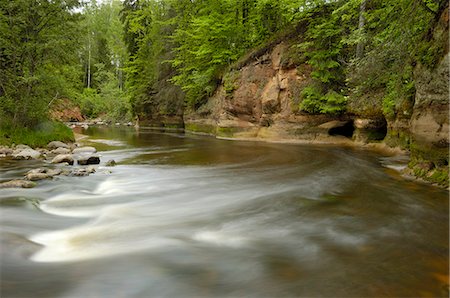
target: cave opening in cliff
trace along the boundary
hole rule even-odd
[[[378,123],[377,127],[371,130],[371,140],[376,141],[383,141],[387,134],[387,123],[385,119],[384,118]]]
[[[343,125],[338,127],[334,127],[329,130],[328,133],[329,135],[334,136],[344,136],[350,138],[352,137],[355,129],[352,120],[349,121],[348,121]]]
[[[370,127],[365,129],[365,133],[367,134],[368,140],[373,141],[380,141],[384,139],[386,137],[387,133],[387,124],[386,119],[383,118],[376,120]]]

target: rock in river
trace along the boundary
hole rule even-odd
[[[38,169],[33,169],[27,172],[25,176],[27,180],[34,181],[46,179],[62,174],[62,170],[57,168],[57,169],[37,168]]]
[[[105,165],[105,166],[112,167],[117,165],[115,164],[117,164],[115,160],[111,159],[112,160],[108,160]]]
[[[78,158],[78,164],[81,165],[99,164],[100,162],[100,157],[96,155],[92,155],[90,156],[82,156]]]
[[[44,180],[45,179],[52,178],[46,173],[30,173],[26,175],[26,179],[32,181]]]
[[[96,148],[89,146],[84,146],[86,147],[75,148],[72,153],[75,154],[88,154],[95,153],[97,151]]]
[[[6,156],[10,155],[14,152],[13,151],[11,148],[7,147],[0,147],[0,154],[4,154]]]
[[[75,176],[87,176],[92,173],[96,173],[94,172],[96,171],[94,167],[90,166],[91,167],[81,168],[73,171],[70,175]]]
[[[72,165],[74,164],[74,160],[72,155],[70,154],[60,154],[56,156],[55,156],[53,160],[52,159],[52,163],[62,163],[66,162],[70,165]]]
[[[37,158],[41,157],[41,153],[38,151],[37,151],[30,148],[29,149],[25,149],[21,150],[13,155],[13,159],[20,160],[39,159]]]
[[[66,144],[62,142],[58,141],[54,141],[50,142],[47,146],[47,148],[51,150],[61,148],[70,149],[69,145]]]
[[[24,180],[11,180],[11,181],[0,183],[0,188],[31,188],[36,186],[36,183],[30,181]]]
[[[20,145],[16,145],[15,148],[17,150],[21,150],[30,149],[32,148],[27,145],[19,144]]]
[[[70,153],[70,149],[61,147],[59,147],[51,151],[51,153],[58,154],[68,154]]]

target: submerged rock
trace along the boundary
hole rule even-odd
[[[89,167],[77,169],[71,172],[70,176],[88,176],[88,175],[96,172],[95,168],[91,166]]]
[[[97,152],[96,148],[89,146],[83,146],[85,147],[75,148],[72,153],[75,154],[84,154],[95,153]]]
[[[105,166],[112,167],[117,165],[116,161],[112,159],[110,160],[108,160],[105,165]]]
[[[60,154],[53,158],[52,163],[62,163],[66,162],[70,165],[72,165],[74,164],[74,160],[72,155],[70,154]]]
[[[21,180],[12,180],[6,182],[0,183],[0,188],[31,188],[36,186],[36,183],[32,182],[33,181]]]
[[[33,169],[28,171],[26,174],[26,175],[30,174],[45,173],[47,172],[47,169],[45,168],[36,168],[38,169]]]
[[[90,156],[81,156],[77,161],[79,165],[83,165],[98,164],[100,163],[100,157],[96,155],[92,155]]]
[[[26,175],[26,179],[32,181],[45,180],[43,179],[53,178],[46,173],[30,173]]]
[[[34,181],[46,179],[59,175],[62,173],[62,169],[52,169],[42,168],[39,168],[28,171],[25,176],[27,180]]]

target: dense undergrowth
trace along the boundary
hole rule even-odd
[[[7,125],[2,126],[0,133],[0,145],[5,145],[7,146],[23,144],[34,148],[37,147],[45,147],[49,142],[53,141],[74,142],[74,135],[71,129],[64,124],[59,122],[48,121],[39,124],[32,128],[14,127]]]

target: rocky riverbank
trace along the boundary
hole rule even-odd
[[[100,156],[95,148],[91,146],[81,146],[79,142],[71,143],[65,143],[58,141],[52,141],[44,148],[32,148],[26,145],[14,145],[10,147],[4,146],[0,147],[0,158],[4,159],[21,160],[41,160],[45,164],[41,167],[30,170],[24,174],[24,178],[6,181],[0,183],[0,188],[30,188],[36,186],[36,181],[48,179],[52,179],[58,176],[89,176],[97,171],[97,167],[100,163]],[[109,166],[115,165],[114,161],[109,161],[104,165]],[[80,139],[80,134],[77,139]]]

